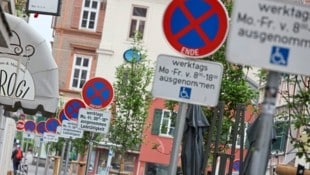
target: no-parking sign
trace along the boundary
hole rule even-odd
[[[60,121],[58,119],[54,118],[51,118],[47,120],[46,123],[46,130],[53,133],[56,133],[57,129],[57,128],[60,124]]]
[[[83,101],[82,101],[79,99],[72,99],[68,101],[65,105],[64,110],[65,114],[69,119],[77,121],[78,119],[78,113],[80,108],[85,108],[86,106]]]
[[[170,3],[165,12],[163,22],[163,27],[165,35],[168,41],[174,49],[187,56],[194,57],[204,57],[210,55],[216,51],[222,44],[225,40],[228,30],[228,15],[224,6],[219,0],[175,0]]]
[[[37,133],[42,135],[45,131],[46,133],[46,122],[44,121],[45,122],[41,121],[43,122],[38,122],[36,126]]]
[[[26,132],[34,132],[36,129],[36,123],[32,120],[27,120],[24,125],[24,128]]]
[[[108,81],[105,79],[100,77],[96,77],[87,81],[84,85],[82,89],[82,96],[85,103],[89,106],[95,109],[100,109],[105,107],[108,105],[109,105],[113,98],[114,92],[113,93],[113,88],[109,81]]]

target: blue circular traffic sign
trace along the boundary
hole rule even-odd
[[[109,105],[113,98],[114,94],[113,88],[109,81],[105,79],[100,77],[96,77],[87,81],[84,85],[82,89],[82,97],[85,103],[90,107],[96,109],[100,109],[105,107],[108,105]]]
[[[45,131],[46,133],[46,122],[44,121],[40,122],[38,122],[36,126],[36,129],[38,134],[42,134],[42,136]]]
[[[240,160],[234,160],[233,163],[233,170],[235,171],[239,171],[240,169]]]
[[[48,118],[50,119],[46,120],[46,130],[50,132],[56,133],[57,129],[57,128],[60,124],[60,121],[58,119],[54,118]]]
[[[81,108],[86,108],[86,106],[83,101],[82,101],[79,99],[73,99],[69,100],[65,105],[64,110],[65,115],[71,120],[78,120],[78,115],[80,107]]]
[[[173,0],[168,6],[165,12],[163,21],[163,25],[164,33],[168,41],[172,47],[181,53],[187,56],[194,57],[203,57],[208,56],[212,54],[222,45],[226,38],[228,31],[228,15],[226,10],[223,4],[218,0]]]
[[[34,132],[36,129],[36,123],[32,120],[27,120],[24,125],[24,130],[30,132]]]
[[[59,114],[58,117],[61,124],[63,120],[69,120],[69,118],[65,115],[64,110],[65,109],[62,109]]]
[[[133,49],[129,49],[125,51],[123,56],[125,60],[126,61],[131,63],[135,63],[140,61],[141,59],[141,54],[137,51]]]

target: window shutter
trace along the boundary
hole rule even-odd
[[[154,112],[152,127],[151,133],[154,135],[159,135],[160,131],[160,125],[162,113],[162,110],[160,109],[155,109]]]

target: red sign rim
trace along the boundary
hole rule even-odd
[[[82,106],[81,108],[86,108],[86,106],[82,100],[78,99],[73,99],[69,100],[65,105],[64,110],[65,115],[69,118],[68,119],[76,121],[79,119],[72,118],[74,117],[69,113],[68,112],[69,105],[70,105],[74,102],[76,101],[77,102],[81,104]],[[80,108],[79,108],[74,111],[78,113],[78,111]]]
[[[24,124],[24,130],[27,132],[35,132],[36,130],[36,122],[32,120],[27,120]],[[27,130],[26,126],[28,122],[29,123],[34,124],[34,130]]]
[[[40,121],[42,122],[38,122],[36,126],[36,131],[38,134],[42,134],[45,132],[46,132],[46,123],[45,121]],[[45,130],[43,133],[40,132],[39,133],[38,127],[43,123],[44,124],[44,128]]]
[[[101,109],[109,105],[112,101],[114,96],[114,92],[113,87],[109,81],[103,78],[99,77],[96,77],[89,80],[83,85],[82,92],[82,97],[87,106],[88,106],[95,109]],[[97,82],[101,82],[105,85],[107,90],[109,90],[111,92],[107,100],[104,100],[102,104],[100,105],[98,105],[92,104],[91,99],[90,100],[88,96],[87,98],[86,92],[87,88],[91,88],[95,86],[92,84]]]
[[[16,129],[19,131],[24,131],[24,124],[25,124],[24,120],[18,120],[16,123]],[[19,126],[20,126],[20,127],[19,128]]]
[[[57,129],[57,127],[60,126],[61,123],[60,123],[59,119],[55,118],[50,118],[45,121],[46,122],[45,127],[46,131],[56,133]],[[49,130],[47,126],[49,122],[53,122],[51,121],[55,121],[59,124],[58,125],[56,128],[56,130],[54,131]]]
[[[207,44],[202,48],[191,48],[194,49],[199,49],[199,53],[198,56],[193,56],[182,52],[183,45],[177,41],[179,39],[175,37],[175,36],[171,31],[171,17],[176,8],[183,5],[185,1],[186,0],[173,0],[168,6],[164,14],[163,23],[163,30],[167,40],[173,48],[182,54],[195,58],[207,57],[207,56],[211,55],[215,52],[221,47],[225,40],[228,33],[228,20],[229,18],[225,7],[220,1],[216,0],[205,0],[212,8],[211,13],[217,13],[217,14],[219,18],[219,30],[216,37],[213,41],[213,42]]]

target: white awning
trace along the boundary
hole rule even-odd
[[[0,104],[4,106],[7,111],[15,111],[21,107],[26,114],[34,114],[39,111],[44,115],[48,116],[56,112],[59,97],[58,76],[58,68],[55,62],[47,42],[43,37],[36,33],[32,27],[22,19],[9,14],[5,14],[7,20],[12,32],[12,36],[10,39],[8,48],[0,47]]]

